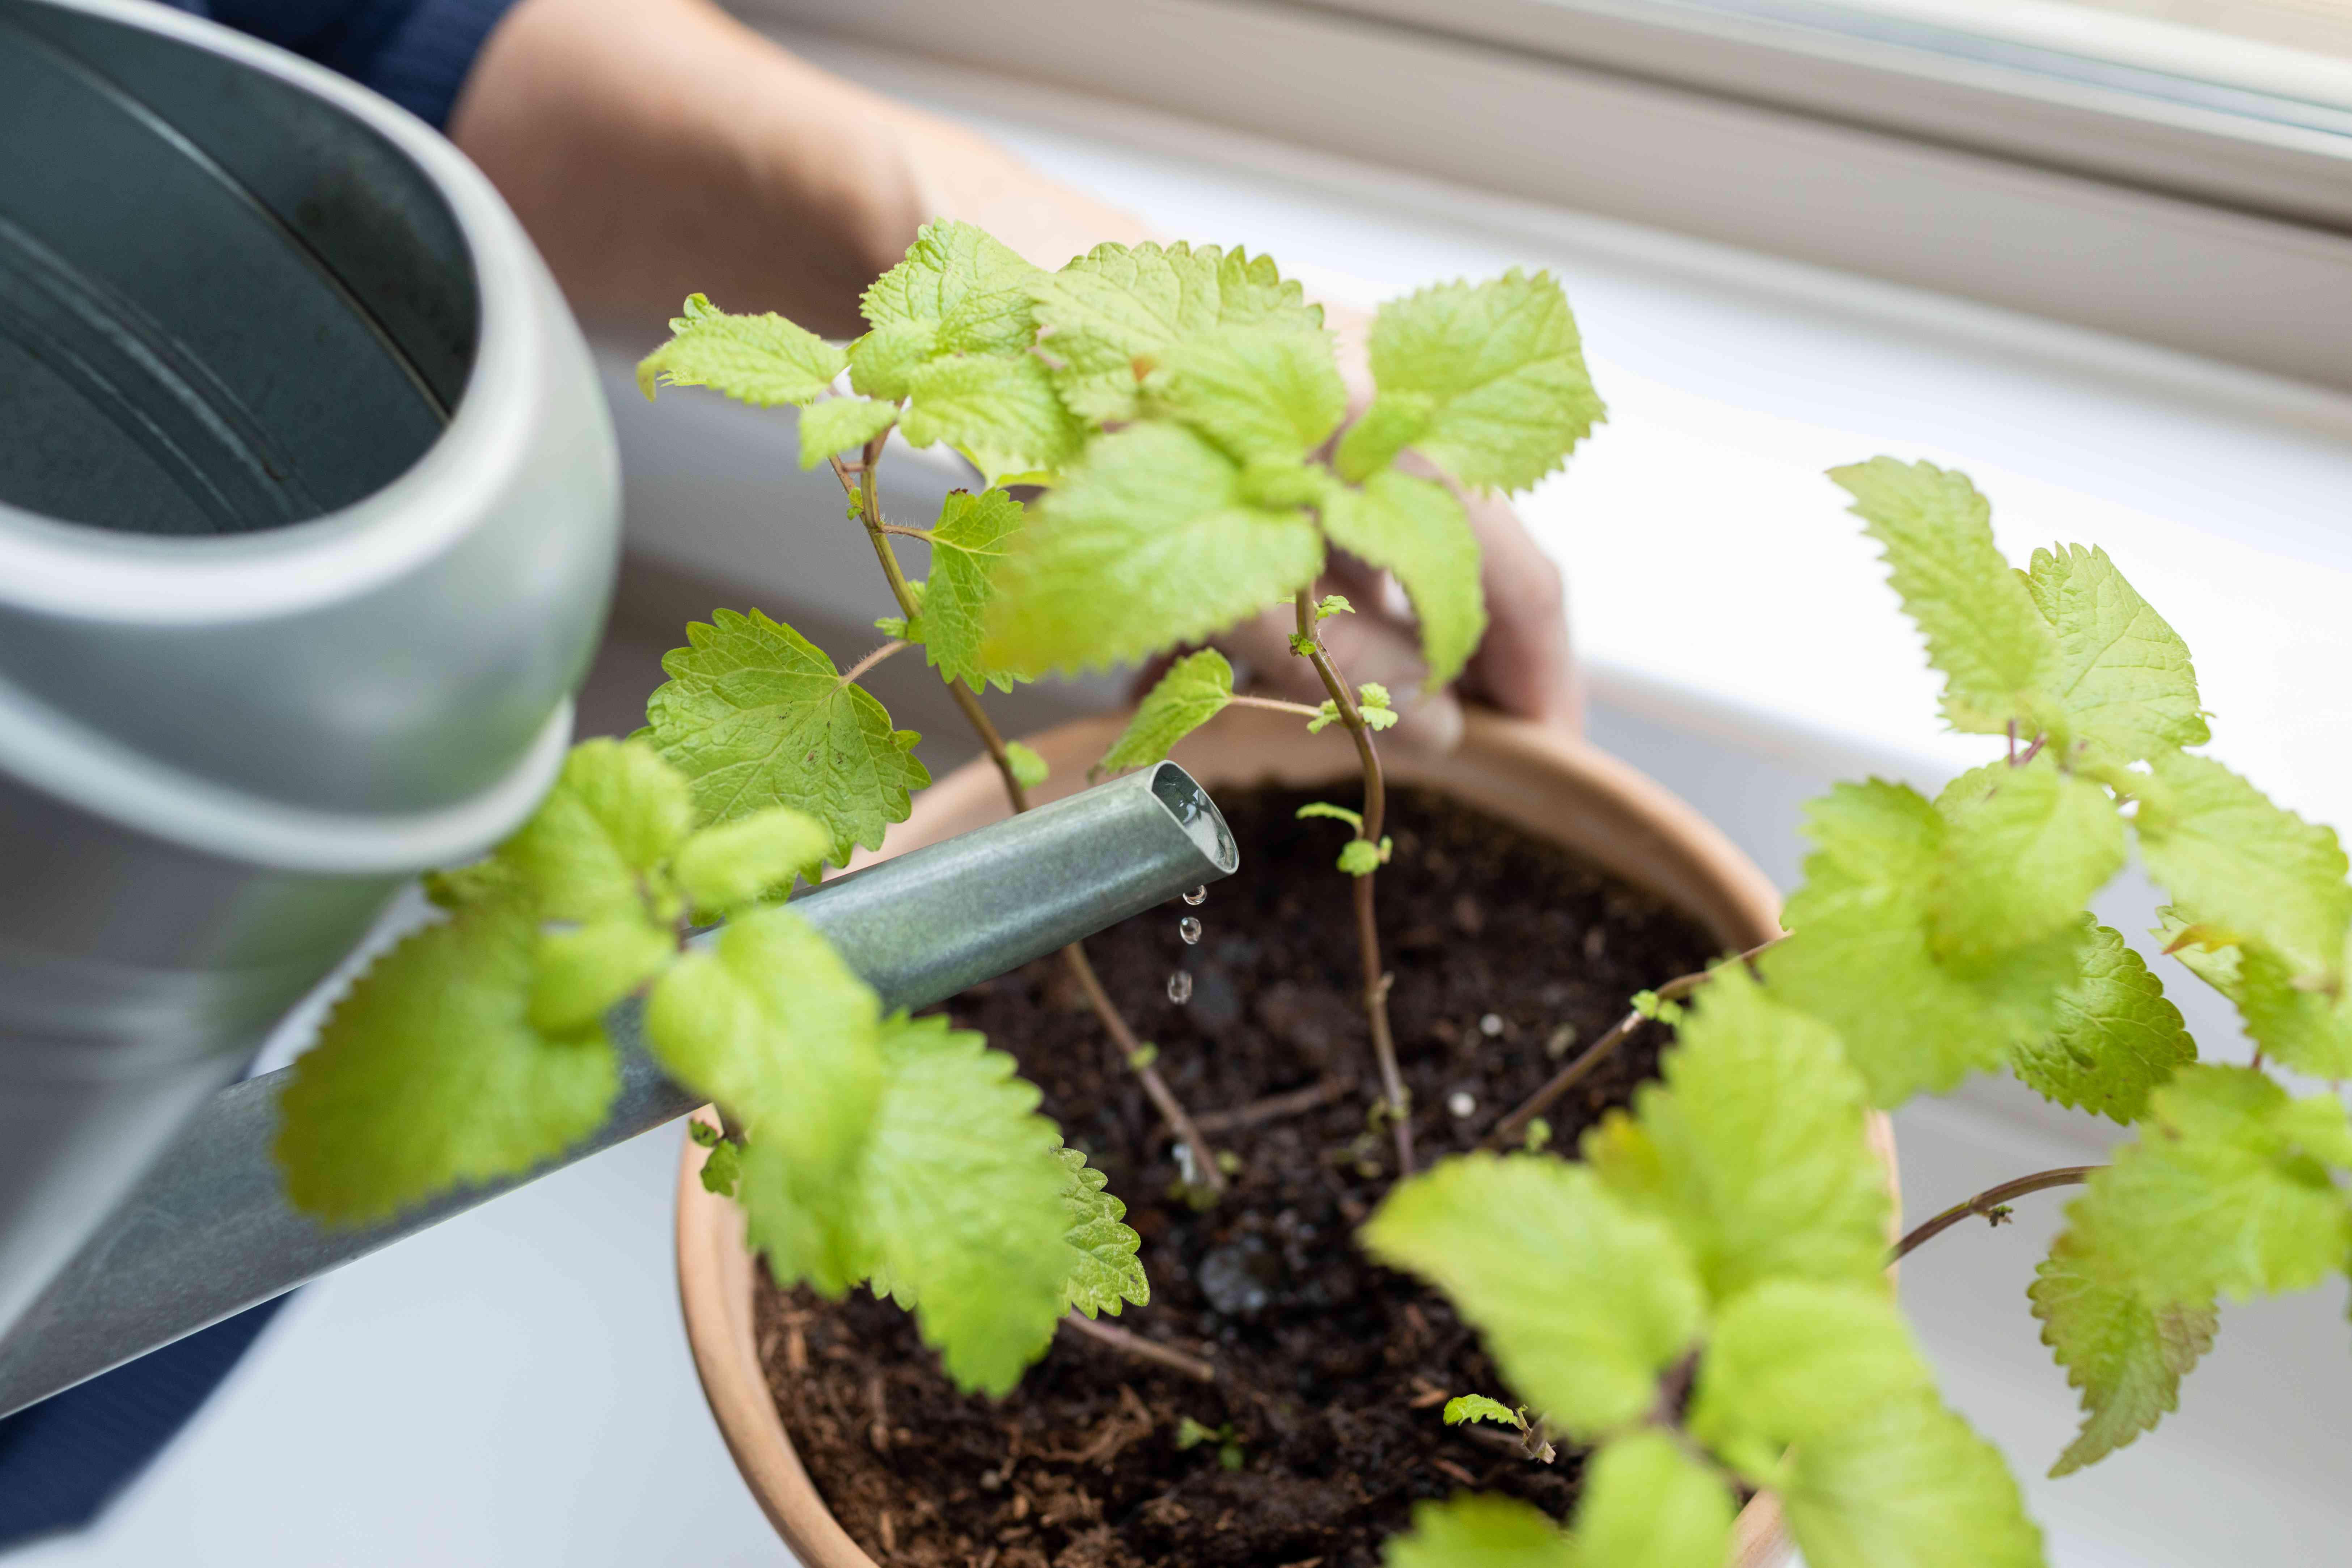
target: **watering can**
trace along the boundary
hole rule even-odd
[[[329,1231],[286,1207],[268,1155],[282,1072],[236,1082],[271,1027],[347,955],[417,870],[477,857],[517,827],[551,784],[572,735],[571,693],[597,644],[617,562],[619,484],[613,438],[584,344],[543,264],[481,174],[421,123],[335,76],[205,22],[131,0],[0,0],[0,1415],[23,1406],[519,1184],[469,1188],[373,1229]],[[1234,869],[1234,845],[1213,805],[1181,768],[1167,763],[810,890],[799,904],[892,1006],[923,1006]],[[607,1019],[626,1066],[607,1124],[533,1177],[690,1110],[640,1048],[634,1003]]]

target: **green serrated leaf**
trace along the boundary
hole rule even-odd
[[[1542,1512],[1529,1504],[1501,1497],[1462,1494],[1444,1502],[1423,1501],[1413,1505],[1411,1531],[1383,1543],[1382,1568],[1581,1568],[1581,1561],[1571,1541]]]
[[[2042,683],[2059,665],[2059,636],[2038,607],[2025,579],[2010,567],[1992,540],[1989,504],[1963,474],[1883,457],[1830,471],[1830,477],[1855,498],[1852,510],[1865,521],[1865,532],[1884,545],[1892,584],[1927,642],[1929,660],[1946,678],[1942,712],[1954,729],[1969,732],[2002,734],[2013,721],[2029,735],[2037,728]]]
[[[537,1033],[527,1021],[541,915],[527,897],[481,899],[406,938],[371,966],[330,1013],[316,1046],[298,1058],[279,1101],[280,1125],[273,1149],[293,1205],[331,1225],[351,1226],[379,1220],[452,1186],[514,1174],[560,1152],[600,1124],[619,1084],[616,1057],[600,1029],[558,1042]]]
[[[689,647],[670,652],[662,663],[671,679],[650,697],[647,712],[663,756],[688,776],[695,812],[704,823],[726,823],[782,805],[824,822],[833,836],[827,860],[843,865],[855,847],[879,847],[886,826],[908,816],[911,791],[929,784],[929,773],[911,753],[917,733],[892,730],[887,710],[863,689],[844,682],[830,658],[796,632],[755,610],[748,616],[719,609],[709,625],[688,625]]]
[[[2126,853],[2122,820],[2105,790],[2084,778],[2062,772],[2047,751],[2021,767],[1997,763],[1965,773],[1946,788],[1935,803],[1945,826],[1931,920],[1940,950],[1970,960],[1994,955],[2058,933],[2077,922],[2089,898],[2121,870]]]
[[[1433,689],[1456,678],[1483,637],[1488,619],[1481,583],[1480,549],[1459,500],[1443,485],[1385,468],[1370,476],[1360,489],[1339,489],[1329,497],[1322,512],[1325,531],[1334,544],[1393,574],[1408,594],[1420,624],[1423,657],[1429,669],[1427,684]]]
[[[693,826],[693,807],[686,778],[646,742],[596,739],[573,747],[554,786],[525,826],[499,847],[496,858],[530,889],[543,919],[585,922],[645,918],[648,912],[647,879],[677,847]]]
[[[687,1088],[720,1104],[742,1125],[760,1154],[785,1168],[795,1189],[829,1194],[834,1222],[822,1247],[805,1248],[793,1266],[820,1289],[835,1294],[858,1277],[856,1241],[845,1214],[853,1170],[871,1132],[883,1087],[880,1001],[814,928],[786,908],[769,908],[730,921],[709,947],[677,959],[654,987],[644,1012],[645,1039],[666,1071]]]
[[[1557,468],[1606,414],[1583,363],[1578,331],[1563,291],[1547,272],[1528,275],[1515,269],[1496,280],[1437,285],[1381,306],[1370,335],[1370,359],[1378,391],[1363,427],[1410,447],[1466,485],[1513,490],[1528,488]],[[1367,439],[1343,444],[1338,458],[1343,477],[1360,481],[1388,462],[1397,447],[1382,452]],[[1398,407],[1401,397],[1413,418],[1392,428],[1381,405]]]
[[[2213,1300],[2159,1303],[2149,1300],[2136,1283],[2137,1268],[2102,1250],[2094,1240],[2071,1230],[2057,1237],[2028,1292],[2046,1345],[2067,1371],[2069,1385],[2080,1389],[2085,1423],[2049,1472],[2054,1479],[2083,1468],[2130,1443],[2177,1407],[2179,1380],[2211,1346],[2219,1326]]]
[[[1641,1415],[1655,1403],[1657,1373],[1683,1353],[1702,1321],[1702,1289],[1690,1258],[1664,1226],[1619,1205],[1590,1170],[1542,1156],[1476,1154],[1453,1158],[1396,1185],[1359,1235],[1374,1258],[1418,1276],[1445,1292],[1465,1321],[1477,1328],[1508,1384],[1564,1431],[1587,1441]]]
[[[2196,1046],[2156,976],[2114,930],[2088,921],[2092,938],[2083,950],[2077,981],[2059,994],[2055,1027],[2047,1037],[2018,1041],[2011,1049],[2011,1068],[2021,1080],[2053,1102],[2105,1115],[2127,1126],[2144,1114],[2148,1092],[2196,1058]]]
[[[640,390],[650,401],[660,385],[684,386],[707,385],[736,400],[761,406],[808,403],[821,395],[847,363],[845,352],[777,314],[734,315],[717,310],[698,292],[687,298],[681,316],[671,321],[672,340],[639,363],[636,375]]]
[[[1179,340],[1160,353],[1157,367],[1144,383],[1144,408],[1153,415],[1173,418],[1197,429],[1239,461],[1259,458],[1297,460],[1323,445],[1347,413],[1347,395],[1329,334],[1279,324],[1222,328]]]
[[[675,933],[638,919],[619,919],[541,934],[534,957],[527,1020],[534,1031],[551,1039],[572,1038],[597,1029],[604,1012],[662,971],[677,953]]]
[[[1174,744],[1223,710],[1233,696],[1233,672],[1228,659],[1215,649],[1203,649],[1176,661],[1139,704],[1134,717],[1099,763],[1105,772],[1141,767],[1164,760]]]
[[[866,289],[861,300],[865,316],[876,329],[919,325],[931,331],[939,353],[1000,353],[1026,349],[1035,338],[1032,294],[1042,271],[981,228],[962,222],[940,218],[923,226],[904,258]]]
[[[1670,1224],[1690,1255],[1713,1299],[1723,1301],[1769,1279],[1798,1279],[1883,1290],[1889,1203],[1884,1172],[1867,1150],[1864,1086],[1843,1060],[1837,1039],[1822,1026],[1776,1002],[1737,964],[1725,964],[1701,991],[1662,1066],[1662,1080],[1637,1090],[1633,1116],[1612,1112],[1609,1136],[1587,1142],[1586,1160],[1620,1199]]]
[[[801,415],[799,424],[800,468],[808,471],[824,464],[829,458],[846,449],[860,448],[890,427],[899,415],[895,403],[858,397],[833,397],[809,405]]]
[[[741,1182],[741,1152],[737,1144],[722,1140],[714,1143],[698,1173],[700,1184],[706,1191],[719,1195],[732,1197],[737,1195]]]
[[[2264,943],[2254,940],[2203,944],[2175,909],[2159,910],[2163,922],[2156,933],[2179,947],[2172,955],[2235,1005],[2251,1037],[2265,1054],[2295,1071],[2330,1079],[2352,1076],[2352,985],[2334,995],[2298,981],[2293,967]]]
[[[1017,679],[1012,672],[988,666],[982,656],[990,605],[995,593],[995,574],[1026,517],[1022,504],[1002,489],[989,489],[978,495],[959,489],[945,496],[939,521],[930,534],[932,562],[913,639],[923,644],[927,660],[949,680],[962,679],[976,692],[992,685],[1010,691]]]
[[[2025,1514],[2021,1496],[1999,1453],[1929,1393],[1885,1400],[1864,1416],[1795,1449],[1780,1495],[1793,1533],[1810,1568],[2043,1568],[2042,1533]]]
[[[2343,1106],[2330,1096],[2299,1102],[2253,1069],[2198,1065],[2183,1068],[2149,1096],[2148,1118],[2139,1140],[2118,1150],[2112,1164],[2096,1172],[2066,1214],[2080,1248],[2115,1262],[2126,1281],[2151,1304],[2201,1306],[2218,1297],[2238,1300],[2310,1288],[2343,1266],[2352,1245],[2352,1213],[2330,1177],[2328,1164],[2352,1158]]]
[[[883,1046],[887,1085],[865,1161],[863,1231],[872,1247],[874,1285],[912,1307],[924,1342],[941,1352],[945,1369],[960,1387],[1002,1397],[1050,1343],[1073,1278],[1067,1174],[1053,1122],[1033,1113],[1040,1098],[1036,1089],[1016,1077],[1013,1058],[986,1048],[981,1035],[950,1029],[944,1018],[896,1016],[886,1026]]]
[[[2201,744],[2210,739],[2188,648],[2177,634],[2132,588],[2103,551],[2063,544],[2053,551],[2035,550],[2027,580],[2035,603],[2057,634],[2056,656],[2041,679],[2053,710],[2047,716],[2062,748],[2081,742],[2122,763],[2145,759],[2167,749]]]
[[[987,658],[997,664],[1034,671],[1096,668],[1142,658],[1177,643],[1202,639],[1312,581],[1323,565],[1321,532],[1304,510],[1252,507],[1242,498],[1240,467],[1199,435],[1176,425],[1146,422],[1097,440],[1045,500],[1003,567]]]
[[[904,436],[914,446],[947,444],[968,457],[992,485],[1035,470],[1054,472],[1078,451],[1084,432],[1055,395],[1047,365],[1032,354],[938,359],[915,368],[907,378],[909,404],[899,423]]]
[[[1782,919],[1793,934],[1760,960],[1777,997],[1833,1027],[1875,1105],[1891,1108],[1917,1091],[1948,1091],[1969,1072],[2000,1067],[2013,1043],[2047,1037],[2056,1023],[2059,994],[2078,977],[2086,929],[2073,923],[2033,943],[1963,965],[1940,959],[1930,933],[1933,901],[1942,869],[1945,825],[1932,805],[1909,788],[1875,780],[1864,784],[1842,784],[1807,806],[1807,832],[1817,847],[1806,861],[1806,883],[1790,901]]]
[[[2147,869],[2188,921],[2213,923],[2263,943],[2305,976],[2333,991],[2342,985],[2347,934],[2352,934],[2352,885],[2347,885],[2347,861],[2335,831],[2277,806],[2252,784],[2216,762],[2179,752],[2155,756],[2135,824]]]
[[[1579,1568],[1724,1568],[1737,1503],[1719,1478],[1690,1455],[1666,1432],[1654,1429],[1631,1433],[1613,1439],[1587,1460],[1573,1530]]]
[[[1767,1485],[1775,1478],[1783,1447],[1832,1436],[1885,1402],[1934,1390],[1934,1383],[1896,1307],[1883,1289],[1784,1279],[1768,1280],[1739,1295],[1721,1310],[1712,1328],[1687,1421],[1692,1435],[1733,1462],[1753,1484]]]
[[[1521,1430],[1526,1428],[1526,1422],[1517,1410],[1486,1395],[1472,1394],[1454,1397],[1446,1403],[1442,1413],[1444,1423],[1450,1426],[1470,1422],[1486,1421]]]
[[[1065,1147],[1056,1152],[1067,1176],[1062,1195],[1067,1217],[1066,1240],[1073,1253],[1066,1286],[1066,1305],[1093,1318],[1102,1311],[1119,1316],[1126,1301],[1143,1306],[1150,1300],[1149,1284],[1138,1254],[1141,1238],[1124,1223],[1125,1203],[1107,1191],[1107,1175],[1088,1165],[1081,1152]]]
[[[724,913],[748,903],[787,894],[796,875],[814,881],[834,842],[830,830],[818,818],[788,807],[772,807],[696,832],[678,851],[672,869],[678,883],[696,909]]]
[[[1101,246],[1034,283],[1037,321],[1050,331],[1044,346],[1064,365],[1055,379],[1070,409],[1097,421],[1127,421],[1137,416],[1140,383],[1171,346],[1226,328],[1258,328],[1319,333],[1322,324],[1321,308],[1305,303],[1299,285],[1283,280],[1270,258],[1181,243],[1173,245]]]

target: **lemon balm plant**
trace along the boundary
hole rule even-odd
[[[2066,546],[2014,571],[1993,547],[1987,506],[1961,476],[1884,458],[1839,471],[1946,680],[1945,717],[2004,749],[1933,798],[1884,781],[1842,787],[1811,808],[1812,854],[1780,942],[1657,989],[1491,1131],[1488,1150],[1419,1170],[1387,1006],[1375,889],[1391,856],[1377,733],[1395,719],[1390,692],[1347,679],[1318,629],[1350,606],[1318,587],[1334,550],[1391,573],[1413,603],[1432,683],[1454,676],[1484,632],[1476,546],[1452,487],[1523,489],[1554,469],[1601,416],[1564,297],[1542,274],[1431,288],[1383,307],[1368,340],[1372,394],[1356,416],[1322,316],[1264,258],[1204,247],[1106,247],[1047,273],[965,225],[938,224],[865,297],[869,332],[846,345],[692,299],[641,379],[800,408],[800,463],[835,473],[891,599],[883,645],[846,666],[757,611],[691,626],[637,737],[581,747],[540,816],[488,861],[434,879],[444,916],[390,953],[346,996],[288,1093],[280,1152],[296,1200],[332,1219],[366,1220],[449,1184],[523,1168],[592,1128],[614,1091],[604,1011],[633,997],[664,1069],[723,1110],[704,1181],[738,1197],[774,1279],[836,1295],[861,1282],[907,1305],[959,1387],[1003,1394],[1066,1323],[1167,1363],[1190,1358],[1093,1320],[1149,1298],[1124,1211],[997,1051],[938,1020],[893,1016],[782,900],[902,818],[929,775],[859,678],[879,659],[920,646],[1023,809],[1044,765],[993,730],[983,698],[1021,679],[1177,653],[1101,764],[1140,767],[1234,704],[1288,710],[1307,730],[1344,726],[1361,766],[1362,799],[1306,808],[1339,826],[1392,1186],[1360,1234],[1372,1255],[1437,1287],[1485,1340],[1507,1389],[1465,1392],[1444,1418],[1502,1421],[1538,1461],[1556,1435],[1591,1452],[1573,1520],[1476,1496],[1425,1505],[1387,1553],[1394,1568],[1507,1563],[1715,1568],[1742,1489],[1774,1489],[1813,1568],[2038,1563],[2042,1547],[2003,1462],[1940,1401],[1892,1300],[1885,1179],[1864,1141],[1867,1113],[1990,1069],[2141,1131],[2109,1168],[2028,1173],[1929,1221],[1902,1247],[2036,1188],[2083,1184],[2031,1303],[2087,1415],[2060,1469],[2095,1460],[2155,1424],[2214,1334],[2219,1301],[2313,1285],[2352,1256],[2352,1220],[2334,1176],[2352,1164],[2352,1131],[2332,1096],[2293,1097],[2274,1069],[2335,1078],[2352,1065],[2344,973],[2352,896],[2337,842],[2194,750],[2209,738],[2186,648],[2101,552]],[[2084,910],[2134,841],[2171,901],[2164,945],[2236,1003],[2263,1054],[2251,1068],[2201,1065],[2155,973]],[[1543,1110],[1652,1019],[1677,1030],[1661,1077],[1570,1151],[1549,1148]],[[1319,708],[1237,693],[1234,668],[1204,641],[1276,604],[1327,694]],[[919,525],[885,515],[877,476],[894,437],[961,451],[986,480]],[[1222,1164],[1076,949],[1065,961],[1215,1203]],[[928,579],[906,575],[897,541],[929,545]],[[723,915],[715,942],[688,949],[686,932]]]

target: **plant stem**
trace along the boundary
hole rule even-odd
[[[839,684],[845,686],[854,684],[887,658],[907,647],[908,644],[901,640],[890,640],[863,658],[839,677]]]
[[[1222,1194],[1228,1184],[1209,1147],[1179,1100],[1143,1054],[1145,1048],[1100,984],[1079,942],[1064,947],[1062,958],[1097,1016],[1169,1126],[1192,1152],[1195,1174],[1215,1193]],[[858,479],[852,479],[850,467],[836,456],[828,460],[847,497],[858,506],[860,518],[902,615],[911,622],[920,607],[888,542],[893,529],[882,518],[875,474],[887,434],[871,440],[863,450]],[[1006,744],[973,692],[961,680],[948,679],[945,685],[996,768],[1012,808],[1017,814],[1030,809],[1026,791],[1018,779]]]
[[[1202,1383],[1217,1382],[1217,1371],[1212,1363],[1108,1323],[1098,1321],[1072,1310],[1062,1318],[1060,1326],[1130,1356],[1160,1364]]]
[[[2105,1167],[2094,1165],[2053,1169],[2021,1177],[1989,1189],[1921,1224],[1902,1238],[1891,1252],[1889,1262],[1897,1261],[1941,1233],[1970,1216],[1986,1216],[2011,1199],[2038,1191],[2085,1182],[2093,1173]]]
[[[1306,704],[1250,695],[1235,694],[1227,699],[1228,704],[1255,708],[1301,716],[1311,720],[1321,717],[1320,710]]]
[[[1619,1021],[1494,1127],[1481,1146],[1499,1151],[1519,1141],[1528,1124],[1612,1056],[1644,1020],[1644,1014],[1630,1009]],[[1654,994],[1662,1001],[1675,1000],[1697,989],[1714,973],[1711,969],[1675,977],[1656,988]],[[1738,954],[1738,962],[1748,963],[1785,938],[1785,933]]]
[[[1398,1064],[1386,1003],[1391,979],[1382,967],[1377,930],[1373,872],[1354,878],[1353,899],[1363,976],[1362,998],[1393,1131],[1400,1181],[1415,1171],[1409,1100]],[[1384,779],[1378,754],[1353,694],[1321,642],[1317,629],[1318,615],[1310,586],[1299,588],[1294,600],[1297,632],[1311,650],[1308,657],[1356,744],[1364,777],[1364,807],[1358,837],[1378,848],[1386,809]]]

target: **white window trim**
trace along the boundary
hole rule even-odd
[[[1111,6],[1052,0],[745,0],[755,17],[1105,96],[1391,167],[2017,310],[2321,384],[2352,388],[2352,237],[2325,228],[1595,68],[1515,46],[1473,41],[1333,9],[1244,0],[1124,0]],[[2352,166],[2329,148],[2286,148],[2209,137],[2218,179],[2238,160],[2247,179],[2299,180],[2298,158],[2333,172],[2352,227]],[[2113,118],[2099,121],[2111,142],[2158,162],[2174,155],[2181,128]],[[1509,4],[1534,16],[1538,0],[1454,0],[1455,16],[1487,17]],[[1430,0],[1346,0],[1351,5],[1426,6]]]

